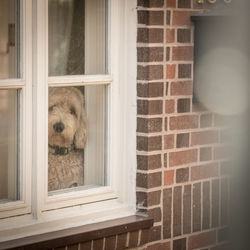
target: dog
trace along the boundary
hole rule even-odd
[[[84,97],[81,91],[75,87],[57,87],[49,89],[48,131],[48,144],[49,149],[48,160],[48,191],[56,190],[81,186],[84,184],[84,156],[83,152],[87,138],[87,121],[86,117]]]

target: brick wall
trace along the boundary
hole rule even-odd
[[[228,162],[224,159],[226,155],[223,142],[223,118],[208,111],[200,105],[192,103],[192,92],[194,29],[189,16],[205,7],[189,0],[138,0],[138,22],[137,45],[138,72],[137,79],[137,195],[137,204],[138,210],[145,211],[154,219],[154,224],[149,237],[150,243],[139,249],[164,249],[168,250],[203,249],[227,249],[226,242],[228,216]]]

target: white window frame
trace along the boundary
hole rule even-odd
[[[23,174],[22,179],[23,195],[22,200],[0,206],[0,212],[5,218],[0,220],[0,242],[41,233],[112,219],[135,214],[136,146],[136,21],[136,0],[110,0],[108,56],[110,75],[52,77],[48,77],[48,28],[48,0],[22,0],[25,24],[23,32],[25,41],[24,56],[24,65],[33,65],[33,69],[26,67],[23,79],[17,80],[0,80],[0,88],[22,88],[23,96],[22,100],[23,110],[21,152],[22,170]],[[99,83],[108,85],[108,125],[108,167],[110,182],[110,186],[97,188],[81,191],[65,193],[55,196],[47,196],[48,131],[48,87],[63,86],[77,86],[99,84]]]
[[[20,90],[20,98],[19,102],[20,108],[20,119],[19,123],[20,139],[19,163],[20,171],[20,200],[1,204],[0,209],[0,224],[2,218],[6,218],[18,215],[31,213],[31,183],[32,161],[31,147],[32,141],[32,78],[32,73],[30,68],[25,65],[32,65],[32,55],[29,49],[32,45],[32,34],[31,15],[28,14],[31,13],[31,0],[27,0],[26,4],[22,0],[20,6],[20,14],[22,21],[20,35],[20,40],[21,42],[20,47],[21,53],[20,66],[22,70],[21,78],[15,79],[0,79],[0,89],[16,89]]]

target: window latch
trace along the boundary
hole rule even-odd
[[[9,52],[10,47],[15,47],[15,24],[11,23],[8,26],[8,38],[7,51],[7,55]]]

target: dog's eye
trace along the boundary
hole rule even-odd
[[[75,116],[76,116],[76,113],[75,108],[71,107],[70,109],[70,113]]]
[[[54,109],[55,105],[53,105],[49,107],[49,110],[50,112],[54,110],[52,109]]]

